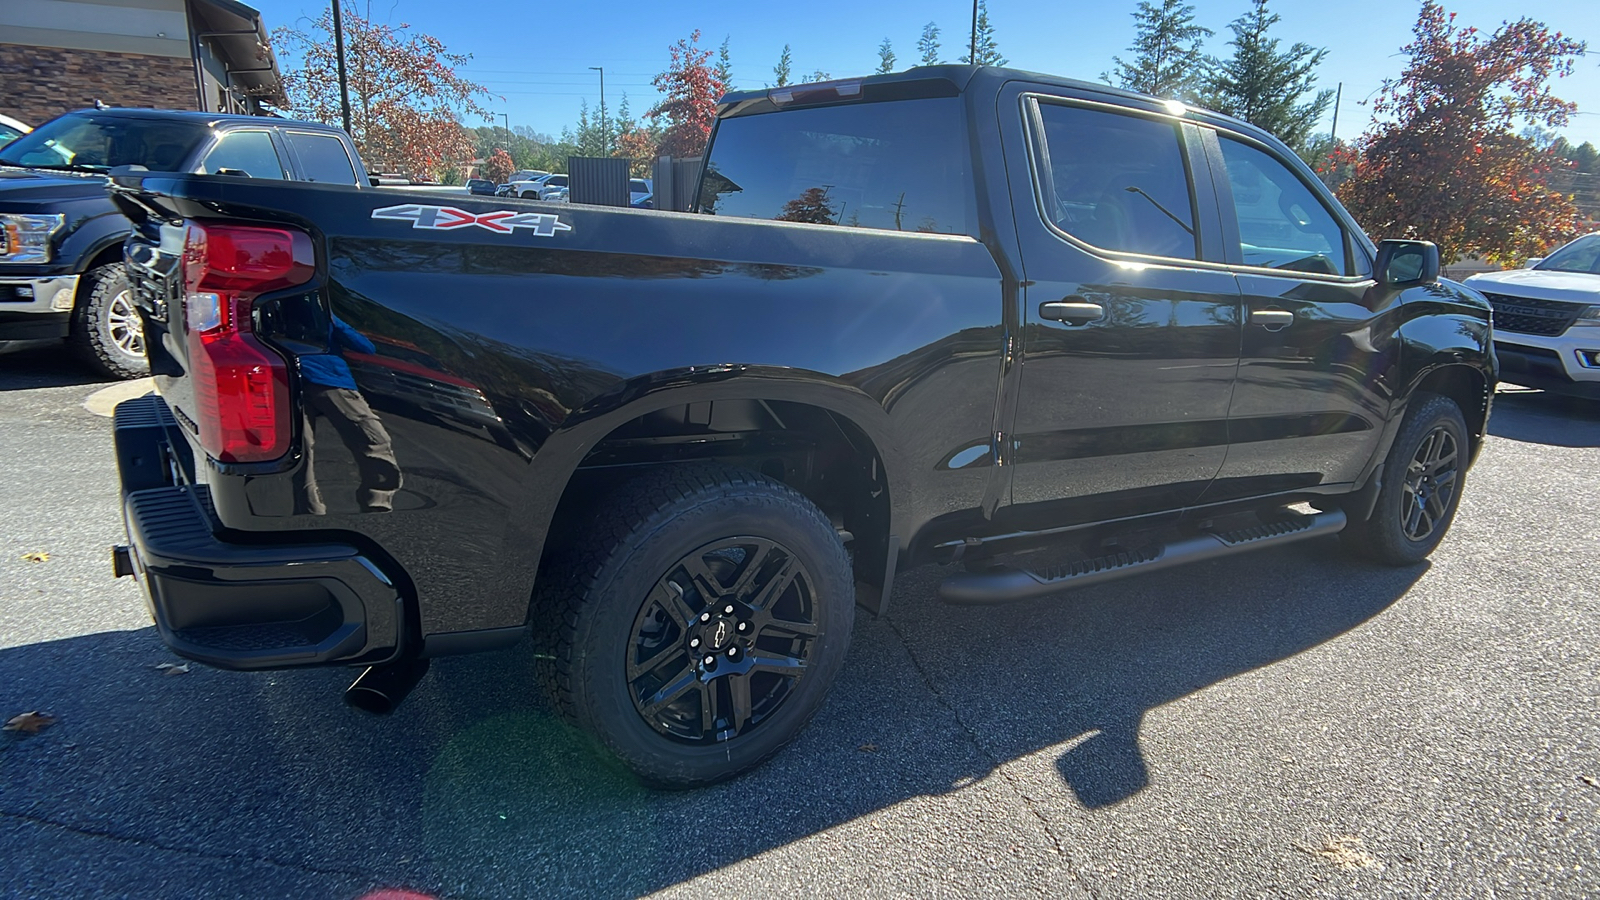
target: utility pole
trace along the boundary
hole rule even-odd
[[[590,69],[599,72],[600,86],[600,121],[602,136],[605,142],[604,152],[609,155],[611,151],[610,146],[610,136],[609,129],[606,124],[604,82],[604,71],[602,66],[591,66]]]
[[[332,0],[333,27],[336,47],[336,55],[343,127],[347,133],[351,133],[351,116],[345,64],[341,6],[339,0]]]
[[[511,130],[509,126],[509,120],[508,113],[504,112],[500,114],[505,122],[506,139],[508,143],[511,139]]]
[[[979,64],[976,54],[976,46],[978,26],[978,6],[979,0],[973,0],[969,57],[969,63],[975,65]]]
[[[1336,137],[1340,102],[1342,98],[1342,82],[1340,82],[1337,89],[1334,108],[1332,125],[1330,131],[1330,139],[1337,141]]]

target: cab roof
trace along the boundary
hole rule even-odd
[[[994,96],[1006,82],[1019,81],[1062,89],[1069,95],[1094,95],[1093,99],[1137,109],[1165,110],[1170,101],[1101,83],[1005,67],[961,65],[916,66],[901,72],[765,89],[730,92],[718,102],[718,118],[775,111],[782,107],[772,99],[773,93],[786,90],[796,94],[805,94],[839,85],[861,85],[861,97],[869,102],[978,93]],[[1244,121],[1185,103],[1184,116],[1193,120],[1207,122],[1274,143],[1276,137]],[[829,102],[825,100],[810,100],[806,106]]]
[[[194,122],[215,126],[226,124],[249,124],[257,126],[286,126],[343,133],[338,126],[272,116],[261,116],[203,111],[146,108],[138,107],[111,107],[97,108],[89,107],[70,111],[62,115],[89,114],[131,119]]]

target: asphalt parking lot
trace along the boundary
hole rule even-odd
[[[82,406],[99,385],[48,353],[0,356],[0,719],[38,708],[59,718],[36,734],[0,734],[0,897],[355,897],[386,887],[433,897],[830,896],[1273,897],[1277,896],[1586,897],[1600,894],[1600,404],[1503,393],[1453,531],[1431,563],[1399,571],[1351,562],[1332,538],[1087,589],[1061,599],[983,610],[942,606],[933,597],[941,569],[905,572],[885,619],[859,621],[846,670],[814,724],[769,766],[726,785],[686,794],[646,791],[553,717],[535,690],[529,649],[441,661],[394,717],[375,719],[343,706],[349,670],[240,674],[195,667],[174,676],[133,581],[111,579],[107,548],[121,537],[108,422]]]

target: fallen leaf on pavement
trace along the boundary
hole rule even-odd
[[[185,674],[189,672],[190,668],[190,663],[177,664],[171,663],[163,663],[154,667],[158,670],[169,676]]]
[[[1579,775],[1579,781],[1590,787],[1600,788],[1600,779],[1587,775]]]
[[[13,717],[6,721],[0,730],[36,734],[42,729],[56,722],[56,717],[46,712],[36,711],[29,711]]]
[[[49,552],[38,551],[25,553],[21,556],[23,560],[34,563],[44,562],[49,560],[50,556]]]
[[[1377,865],[1377,860],[1366,849],[1362,840],[1357,836],[1345,835],[1328,839],[1320,848],[1299,847],[1305,852],[1333,863],[1344,869],[1361,869],[1372,868]]]
[[[876,752],[879,748],[874,743],[866,743],[859,746],[857,749],[863,752]]]

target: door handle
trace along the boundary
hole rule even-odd
[[[1105,310],[1102,305],[1085,301],[1080,298],[1069,298],[1062,301],[1053,301],[1041,303],[1039,313],[1041,318],[1057,321],[1072,325],[1083,325],[1103,318]]]
[[[1263,309],[1261,310],[1252,310],[1249,318],[1250,324],[1262,326],[1269,331],[1276,331],[1287,327],[1293,323],[1295,314],[1289,311],[1274,309]]]

